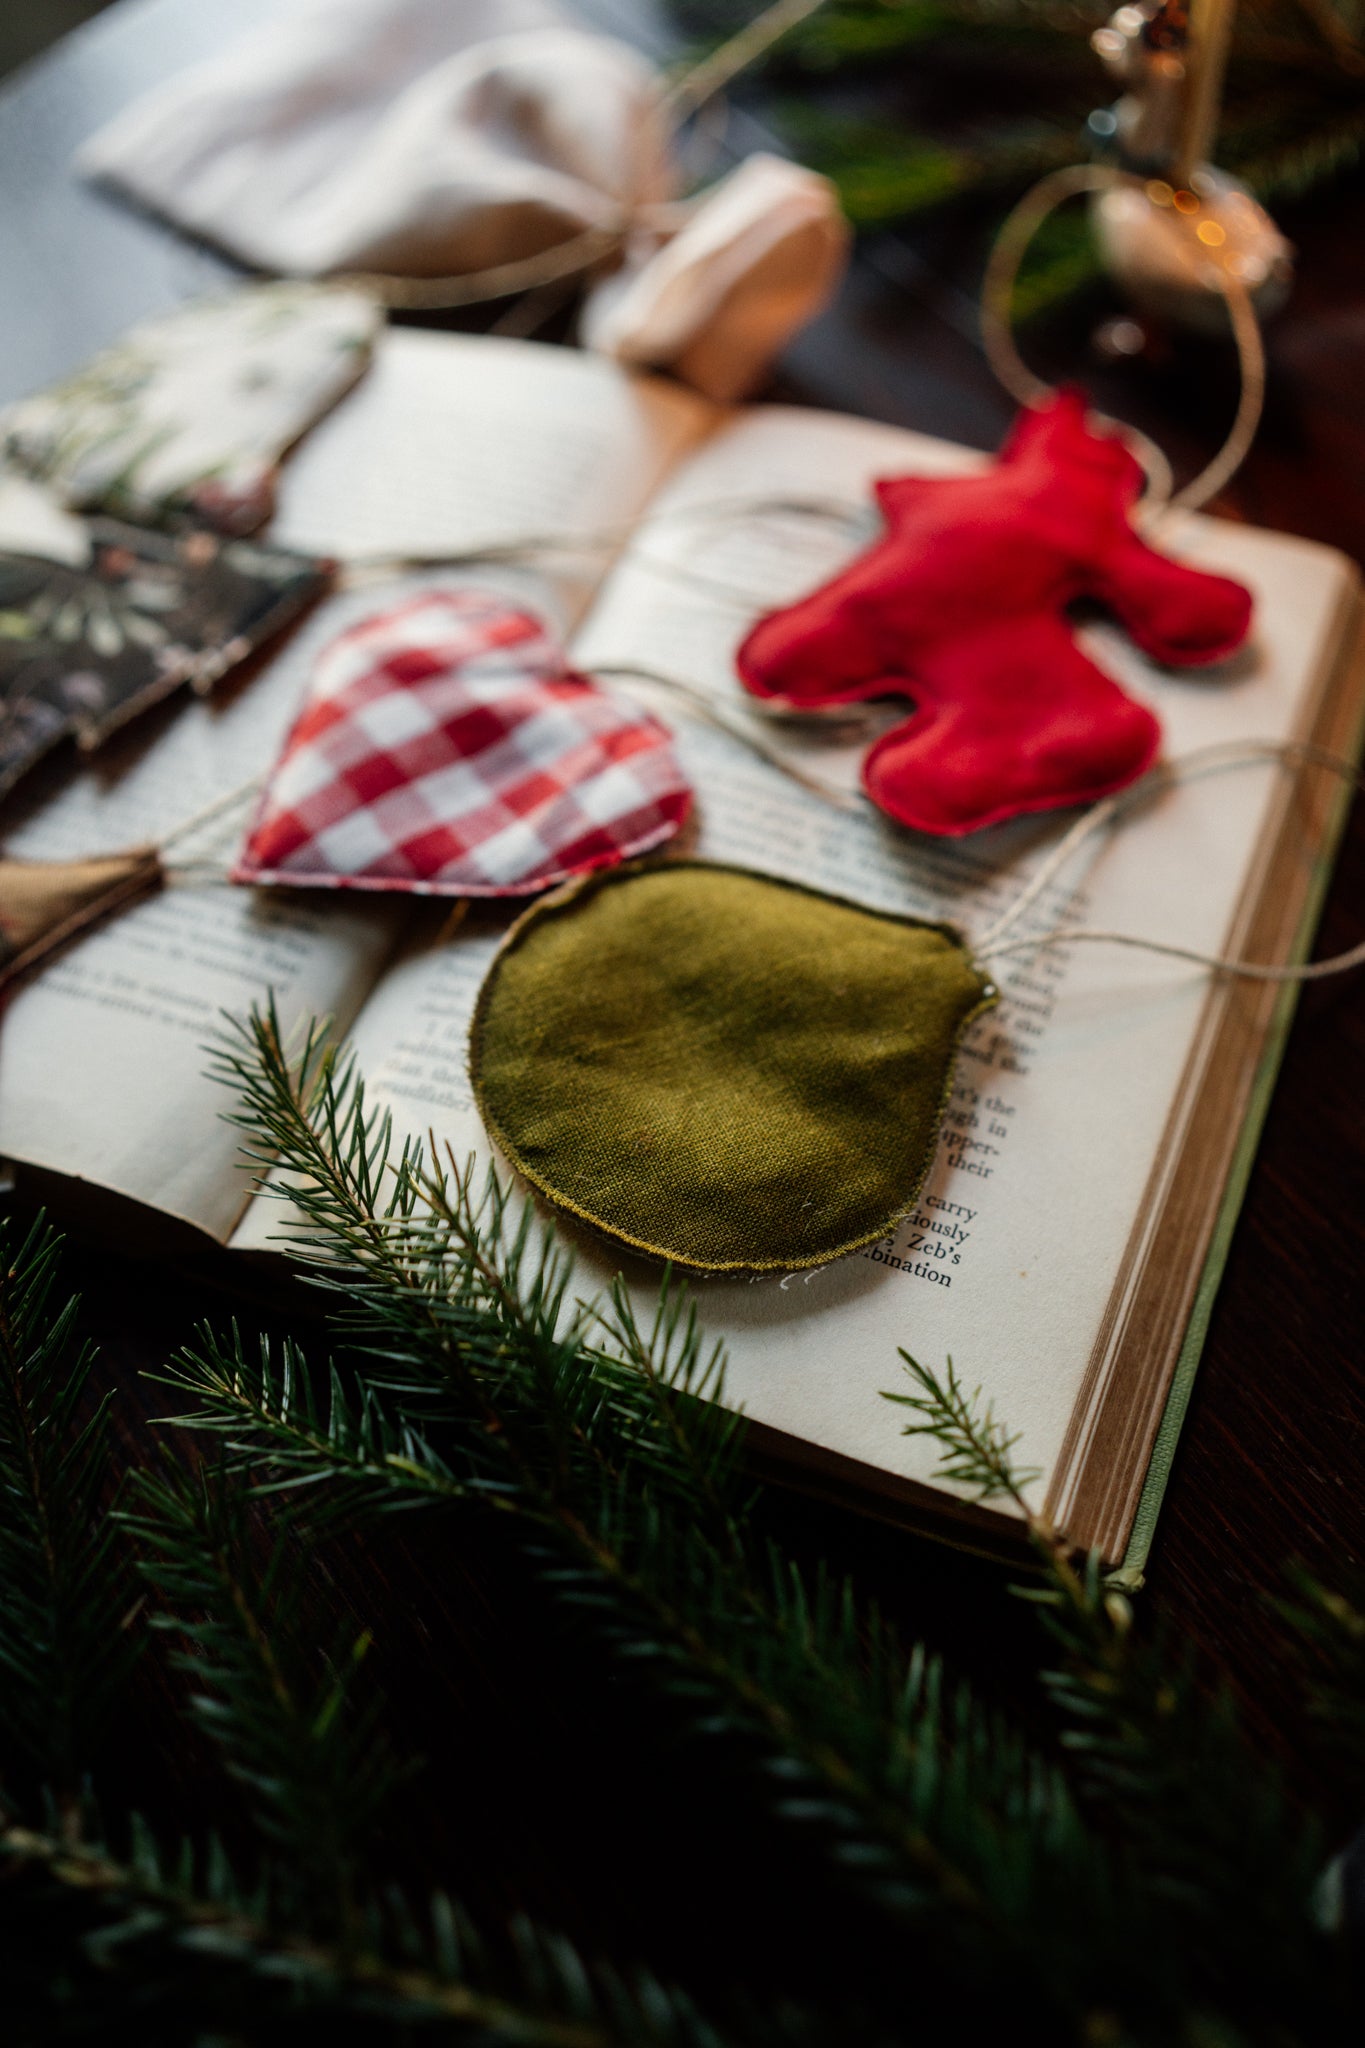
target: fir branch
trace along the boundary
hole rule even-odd
[[[109,1463],[106,1403],[83,1428],[77,1415],[94,1360],[69,1346],[76,1305],[53,1298],[59,1240],[37,1224],[0,1275],[0,1445],[7,1454],[0,1491],[0,1556],[20,1569],[0,1586],[0,1615],[32,1624],[31,1636],[0,1640],[13,1687],[0,1692],[0,1712],[23,1735],[36,1728],[42,1707],[61,1718],[32,1757],[69,1766],[39,1824],[0,1804],[0,1959],[9,2029],[21,2043],[145,2033],[153,2022],[198,2039],[204,2020],[293,2033],[302,2012],[363,2028],[365,2039],[410,2039],[413,2026],[532,2048],[631,2048],[631,2043],[720,2048],[715,2034],[684,1995],[641,1973],[589,1967],[564,1940],[523,1923],[495,1955],[444,1893],[416,1915],[396,1891],[375,1884],[365,1844],[399,1774],[377,1729],[377,1708],[356,1698],[365,1641],[341,1641],[319,1674],[305,1644],[304,1551],[277,1525],[261,1572],[252,1561],[255,1510],[231,1463],[213,1477],[174,1469],[140,1479],[133,1503],[100,1520],[93,1514]],[[166,1853],[136,1813],[116,1824],[126,1848],[111,1847],[91,1799],[71,1791],[113,1674],[128,1660],[129,1620],[148,1623],[113,1564],[114,1523],[141,1541],[145,1574],[169,1607],[149,1621],[191,1645],[177,1659],[197,1685],[189,1706],[248,1795],[263,1854],[255,1879],[244,1885],[216,1840]],[[263,1350],[262,1368],[289,1415],[351,1476],[365,1451],[412,1482],[425,1472],[440,1499],[459,1497],[417,1435],[393,1429],[364,1397],[352,1432],[339,1390],[325,1419],[314,1408],[289,1347],[278,1370]],[[246,1375],[227,1380],[240,1396]]]
[[[234,1321],[225,1339],[205,1325],[199,1341],[150,1377],[199,1403],[194,1409],[162,1418],[163,1424],[216,1436],[225,1473],[255,1475],[254,1495],[291,1492],[297,1504],[309,1489],[308,1522],[315,1535],[386,1511],[456,1504],[474,1497],[481,1489],[455,1475],[412,1422],[395,1420],[376,1388],[331,1364],[325,1376],[314,1375],[294,1341],[286,1339],[276,1354],[269,1340],[262,1337],[252,1358]],[[261,1480],[263,1461],[275,1476]]]
[[[488,1509],[519,1538],[555,1597],[652,1689],[657,1704],[759,1771],[775,1811],[889,1919],[897,1966],[861,2021],[799,2014],[741,2028],[742,2038],[850,2043],[904,2038],[903,1975],[913,1968],[925,2010],[1006,2026],[1021,2012],[1056,2042],[1312,2044],[1347,2037],[1351,1990],[1309,1906],[1320,1846],[1240,1740],[1231,1711],[1132,1629],[1129,1608],[1030,1506],[1014,1438],[948,1368],[941,1378],[908,1359],[910,1431],[935,1438],[955,1479],[1026,1514],[1048,1578],[1032,1592],[1059,1655],[1045,1682],[1059,1725],[1058,1755],[1042,1753],[863,1609],[848,1582],[802,1571],[755,1530],[739,1462],[744,1424],[722,1405],[724,1362],[675,1288],[646,1319],[619,1285],[605,1301],[575,1301],[568,1264],[499,1185],[394,1143],[352,1074],[312,1036],[300,1086],[269,1019],[233,1053],[261,1070],[252,1141],[307,1188],[314,1276],[327,1288],[349,1349],[316,1384],[299,1352],[204,1339],[171,1372],[225,1457],[216,1474],[152,1476],[126,1513],[196,1689],[191,1708],[247,1794],[264,1854],[249,1886],[213,1846],[164,1854],[135,1819],[102,1838],[88,1804],[38,1825],[0,1813],[0,1965],[20,2039],[198,2036],[205,2016],[251,2040],[284,2039],[303,2013],[397,2042],[427,2024],[475,2040],[592,2048],[658,2041],[718,2048],[688,2000],[653,1983],[590,1970],[565,1946],[532,1932],[490,1958],[445,1899],[414,1913],[374,1875],[367,1842],[391,1784],[349,1640],[321,1662],[309,1650],[302,1553],[290,1528],[349,1527],[402,1507]],[[78,1471],[87,1531],[104,1452],[58,1397],[69,1312],[53,1305],[48,1241],[40,1235],[14,1258],[0,1304],[26,1454],[6,1463],[4,1513],[18,1472],[22,1528],[58,1553],[52,1506]],[[1306,1635],[1335,1657],[1333,1684],[1359,1701],[1361,1608],[1307,1596]],[[80,1631],[54,1634],[52,1655],[81,1667]]]
[[[1062,1721],[1062,1737],[1081,1798],[1122,1837],[1158,1912],[1200,1946],[1202,1978],[1226,2009],[1273,2019],[1287,2031],[1300,2027],[1310,2039],[1327,2022],[1339,1960],[1317,1924],[1311,1905],[1324,1855],[1323,1831],[1291,1801],[1276,1770],[1250,1748],[1226,1690],[1207,1695],[1192,1656],[1175,1657],[1162,1639],[1144,1640],[1133,1627],[1127,1601],[1106,1589],[1093,1559],[1081,1580],[1083,1596],[1058,1572],[1040,1610],[1062,1658],[1041,1679]],[[1246,1952],[1255,1953],[1255,1999],[1247,1999]]]
[[[977,1499],[1008,1499],[1023,1516],[1048,1578],[1045,1586],[1015,1588],[1037,1607],[1062,1661],[1040,1676],[1061,1721],[1060,1738],[1082,1797],[1118,1831],[1159,1923],[1169,1917],[1200,1950],[1202,1978],[1229,2012],[1245,2009],[1297,2039],[1300,2026],[1311,2039],[1331,2007],[1335,1960],[1311,1909],[1323,1851],[1321,1832],[1292,1806],[1275,1772],[1250,1752],[1227,1694],[1206,1700],[1190,1660],[1173,1661],[1162,1642],[1144,1643],[1135,1635],[1129,1601],[1107,1586],[1096,1554],[1077,1566],[1061,1533],[1027,1501],[1026,1486],[1038,1475],[1016,1469],[1010,1455],[1018,1440],[960,1383],[949,1361],[943,1378],[901,1353],[918,1391],[886,1394],[921,1417],[903,1433],[929,1436],[941,1445],[940,1476],[973,1489]],[[1256,1997],[1249,2001],[1243,1975],[1246,1945],[1257,1954]]]
[[[339,1325],[397,1428],[415,1428],[460,1487],[487,1494],[525,1526],[525,1543],[555,1597],[699,1730],[760,1751],[775,1810],[820,1843],[831,1865],[886,1909],[938,1927],[940,1938],[1029,1971],[1034,1922],[1065,1889],[1094,1900],[1111,1896],[1057,1773],[1003,1740],[964,1694],[954,1696],[952,1743],[944,1734],[940,1679],[921,1659],[910,1675],[890,1636],[858,1611],[847,1586],[805,1582],[776,1554],[747,1538],[734,1488],[741,1423],[718,1406],[723,1366],[667,1291],[647,1337],[619,1287],[609,1305],[570,1302],[568,1265],[550,1238],[533,1250],[530,1212],[514,1216],[495,1176],[474,1193],[470,1172],[377,1139],[359,1078],[306,1037],[298,1066],[289,1062],[269,1012],[236,1031],[221,1069],[243,1089],[242,1119],[252,1151],[277,1155],[285,1183],[303,1187],[304,1256],[337,1303]],[[244,1405],[241,1360],[227,1373],[182,1356],[174,1373],[199,1404],[188,1419],[260,1454],[267,1490],[335,1473],[333,1425],[324,1444],[255,1377]],[[383,1456],[348,1479],[432,1501],[430,1471],[404,1472]],[[342,1434],[357,1443],[360,1421],[354,1408]],[[384,1188],[382,1216],[365,1207]]]
[[[611,1282],[608,1307],[588,1309],[615,1350],[592,1352],[593,1366],[603,1382],[633,1398],[642,1393],[656,1428],[633,1430],[638,1466],[647,1466],[655,1488],[681,1494],[681,1505],[711,1531],[721,1552],[739,1555],[742,1507],[737,1488],[745,1431],[742,1415],[724,1404],[726,1354],[721,1342],[706,1346],[694,1302],[665,1267],[651,1326],[642,1331],[627,1287],[619,1275]]]
[[[937,1929],[940,1942],[975,1954],[984,1989],[988,1971],[1003,1999],[1011,1971],[1034,1976],[1043,1926],[1064,1897],[1084,1898],[1089,1912],[1114,1899],[1101,1848],[1086,1836],[1059,1773],[1035,1759],[922,1655],[908,1668],[890,1632],[857,1607],[848,1584],[821,1578],[812,1587],[773,1549],[736,1556],[719,1553],[691,1516],[626,1486],[606,1487],[553,1507],[544,1496],[493,1496],[525,1527],[523,1545],[555,1599],[696,1733],[745,1753],[755,1749],[773,1813],[817,1844],[833,1874],[898,1919]],[[387,1470],[384,1481],[430,1507],[434,1497],[423,1476]],[[263,1485],[277,1490],[280,1416],[259,1443],[270,1463]],[[306,1476],[309,1448],[299,1440],[293,1473]],[[1066,2002],[1069,1988],[1048,1983],[1046,1996]],[[212,1388],[197,1389],[211,1413]]]
[[[257,1454],[261,1490],[324,1488],[338,1477],[336,1442],[347,1445],[345,1483],[359,1505],[494,1503],[554,1595],[677,1719],[757,1765],[774,1812],[908,1936],[938,1985],[971,1984],[978,2009],[1004,2016],[1022,1995],[1059,2038],[1088,2038],[1112,2010],[1136,2038],[1193,2039],[1184,2016],[1215,2013],[1228,2041],[1264,2007],[1292,2040],[1285,1987],[1331,1969],[1306,1905],[1313,1841],[1272,1788],[1248,1810],[1229,1791],[1247,1756],[1177,1673],[1178,1714],[1168,1711],[1169,1668],[1131,1645],[1127,1609],[1030,1508],[1012,1437],[958,1382],[913,1365],[912,1427],[941,1441],[954,1476],[987,1496],[1009,1495],[1027,1518],[1050,1578],[1038,1597],[1063,1657],[1048,1686],[1062,1725],[1061,1764],[1010,1732],[920,1653],[910,1659],[844,1583],[802,1574],[754,1533],[738,1488],[739,1422],[718,1410],[724,1366],[671,1295],[646,1333],[621,1288],[608,1303],[575,1301],[566,1259],[492,1176],[476,1190],[471,1170],[394,1144],[366,1106],[360,1078],[307,1040],[301,1080],[269,1015],[240,1030],[232,1045],[249,1143],[305,1186],[303,1254],[330,1295],[350,1355],[320,1431],[306,1403],[282,1401],[262,1379],[180,1360],[175,1373],[199,1404],[193,1418],[231,1443],[240,1470]],[[1256,1934],[1254,1982],[1244,1984],[1246,1947],[1225,1922],[1230,1900]],[[417,1453],[395,1460],[386,1449],[404,1431]]]
[[[614,1488],[635,1468],[669,1474],[708,1524],[715,1518],[715,1473],[733,1469],[739,1423],[703,1397],[720,1393],[721,1361],[703,1359],[695,1319],[663,1300],[649,1340],[643,1340],[619,1293],[613,1305],[570,1300],[570,1264],[549,1233],[538,1242],[530,1208],[514,1212],[495,1173],[476,1183],[472,1172],[411,1145],[395,1148],[387,1122],[367,1110],[363,1083],[350,1064],[336,1062],[319,1031],[309,1031],[293,1058],[283,1045],[273,1010],[228,1028],[214,1071],[239,1091],[249,1157],[277,1160],[300,1219],[286,1224],[287,1238],[332,1303],[336,1328],[368,1364],[367,1384],[388,1401],[395,1424],[417,1438],[431,1413],[480,1425],[449,1455],[454,1482],[484,1490],[514,1489],[545,1513],[566,1509],[584,1480]],[[615,1343],[614,1351],[589,1341],[596,1331]]]
[[[1300,1564],[1290,1568],[1291,1594],[1276,1603],[1278,1614],[1293,1629],[1295,1647],[1305,1679],[1309,1720],[1324,1744],[1330,1764],[1357,1798],[1365,1795],[1365,1580],[1358,1570],[1348,1575],[1342,1587],[1330,1589]]]
[[[506,1195],[492,1175],[481,1189],[411,1141],[395,1150],[389,1117],[370,1112],[354,1063],[337,1057],[322,1026],[310,1026],[297,1049],[286,1049],[273,1004],[244,1023],[230,1019],[215,1048],[211,1073],[238,1093],[241,1105],[231,1119],[245,1132],[245,1155],[268,1173],[278,1159],[281,1170],[265,1190],[291,1204],[282,1219],[282,1238],[334,1298],[336,1323],[356,1346],[393,1369],[375,1375],[410,1407],[431,1398],[489,1421],[488,1386],[525,1383],[526,1370],[545,1393],[578,1374],[583,1318],[564,1319],[568,1268],[551,1241],[533,1256],[529,1214],[509,1230]],[[547,1427],[561,1427],[565,1402],[557,1398],[546,1407]]]
[[[1365,104],[1338,113],[1335,118],[1322,119],[1321,110],[1311,110],[1295,131],[1255,148],[1240,144],[1228,153],[1231,165],[1262,199],[1295,199],[1322,183],[1353,169],[1365,152]]]
[[[1013,123],[952,145],[907,134],[901,125],[839,117],[803,101],[781,101],[773,111],[800,154],[815,158],[837,186],[844,209],[856,226],[873,225],[906,217],[955,198],[1023,186],[1046,171],[1076,161],[1078,149],[1075,121]]]
[[[100,1510],[108,1443],[108,1395],[90,1405],[93,1353],[72,1341],[77,1302],[56,1299],[59,1240],[40,1218],[17,1244],[10,1224],[0,1224],[0,1739],[26,1771],[56,1788],[73,1827],[78,1794],[110,1702],[133,1661],[133,1640],[125,1622],[132,1597],[109,1517]]]
[[[151,1622],[186,1642],[174,1661],[193,1681],[190,1711],[219,1750],[228,1773],[248,1794],[255,1825],[271,1854],[272,1888],[295,1926],[310,1926],[345,1944],[357,1932],[358,1875],[365,1843],[399,1773],[379,1735],[377,1702],[357,1697],[368,1636],[336,1644],[320,1675],[309,1669],[298,1647],[305,1639],[303,1553],[286,1528],[274,1527],[264,1570],[258,1574],[250,1561],[249,1495],[223,1475],[184,1472],[168,1464],[161,1474],[140,1474],[133,1503],[120,1518],[143,1546],[142,1571],[166,1604]]]
[[[210,2014],[217,2033],[279,2025],[291,2039],[305,2017],[343,2028],[360,2023],[366,2041],[410,2042],[415,2027],[448,2038],[540,2048],[720,2048],[719,2039],[685,1995],[641,1972],[627,1974],[590,1967],[561,1939],[522,1923],[508,1955],[495,1958],[451,1899],[438,1893],[420,1917],[393,1896],[367,1916],[364,1942],[345,1951],[281,1925],[261,1887],[244,1887],[217,1843],[201,1854],[188,1843],[167,1856],[146,1824],[133,1816],[125,1854],[98,1840],[74,1845],[42,1829],[0,1825],[0,1876],[7,1908],[0,1936],[8,2022],[21,2042],[49,2040],[56,2021],[63,2037],[108,2042],[124,2023],[144,2039],[149,2022],[178,2025],[197,2040]]]
[[[1008,1498],[1035,1528],[1039,1525],[1025,1498],[1025,1488],[1040,1476],[1038,1468],[1017,1469],[1010,1456],[1022,1433],[1010,1433],[995,1418],[991,1404],[980,1410],[981,1387],[969,1394],[960,1383],[950,1357],[942,1380],[903,1350],[899,1353],[917,1392],[883,1391],[882,1398],[911,1410],[920,1420],[906,1423],[901,1432],[906,1437],[929,1437],[940,1445],[939,1477],[970,1489],[970,1497],[982,1502]]]

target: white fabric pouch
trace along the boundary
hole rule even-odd
[[[174,78],[138,101],[83,147],[78,166],[254,267],[297,277],[346,270],[429,276],[453,274],[531,255],[584,228],[615,228],[635,207],[672,196],[657,82],[646,60],[621,43],[574,28],[549,0],[310,0],[214,59]]]
[[[79,169],[254,267],[296,278],[361,272],[424,279],[462,276],[539,255],[585,232],[616,239],[626,261],[586,313],[584,339],[624,360],[673,368],[719,398],[737,397],[760,381],[777,350],[829,297],[843,265],[848,234],[832,187],[796,166],[763,157],[680,209],[662,84],[644,58],[624,44],[576,27],[551,0],[306,0],[275,23],[136,102],[83,147]]]

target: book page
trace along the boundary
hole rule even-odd
[[[330,1014],[344,1026],[356,1012],[409,919],[408,898],[347,897],[330,891],[252,892],[219,882],[171,888],[75,945],[19,994],[0,1031],[0,1155],[94,1182],[227,1238],[249,1194],[222,1090],[204,1079],[205,1043],[225,1010],[239,1017],[273,989],[286,1025],[302,1015]],[[440,553],[535,533],[620,537],[678,454],[709,427],[712,408],[656,381],[632,379],[609,363],[535,346],[391,330],[369,375],[303,445],[285,469],[271,540],[327,555]],[[271,661],[200,702],[178,697],[75,772],[58,764],[12,800],[6,850],[30,858],[87,856],[159,839],[216,798],[241,789],[245,800],[185,848],[222,870],[248,818],[253,782],[267,771],[289,729],[319,647],[361,616],[411,593],[413,580],[388,577],[330,598]],[[445,575],[444,581],[491,583],[566,624],[583,606],[607,552],[598,547],[574,558],[563,576],[510,567]]]
[[[752,1413],[777,1427],[921,1481],[933,1471],[934,1447],[895,1439],[896,1414],[876,1393],[895,1386],[899,1346],[939,1369],[947,1356],[1022,1437],[1018,1453],[1047,1490],[1211,985],[1206,971],[1142,953],[1095,945],[1007,957],[997,971],[1004,999],[967,1040],[936,1166],[911,1217],[888,1241],[815,1277],[703,1290],[710,1324],[733,1339],[732,1391]],[[731,719],[746,717],[732,655],[749,624],[833,572],[868,533],[767,515],[748,525],[686,518],[687,507],[805,493],[863,506],[877,475],[948,473],[981,457],[866,423],[765,408],[735,420],[682,468],[656,503],[639,546],[618,568],[576,644],[583,664],[645,661],[715,695]],[[1070,823],[1072,814],[1038,818],[948,842],[900,831],[869,808],[853,819],[817,803],[724,738],[696,735],[688,741],[702,799],[702,851],[981,932]],[[1093,656],[1161,719],[1167,760],[1215,742],[1287,740],[1307,730],[1355,571],[1342,556],[1312,544],[1200,518],[1175,516],[1153,535],[1157,545],[1249,584],[1257,604],[1251,643],[1232,661],[1204,671],[1158,671],[1114,626],[1084,625],[1079,636]],[[1073,920],[1214,953],[1237,950],[1239,904],[1288,772],[1268,764],[1177,787],[1092,847],[1019,929]],[[863,746],[777,736],[763,720],[763,740],[842,791],[853,787]],[[731,586],[708,607],[690,574]],[[873,733],[902,713],[882,706]]]
[[[762,1422],[900,1477],[928,1481],[937,1458],[932,1445],[899,1436],[900,1414],[879,1396],[902,1385],[900,1347],[940,1370],[947,1356],[1021,1438],[1016,1455],[1038,1471],[1039,1500],[1055,1467],[1210,986],[1206,971],[1143,953],[1098,946],[1041,950],[1000,960],[1001,1006],[978,1022],[965,1044],[934,1167],[911,1213],[882,1243],[807,1274],[703,1282],[697,1290],[705,1327],[730,1345],[729,1397]],[[981,459],[910,434],[827,416],[760,408],[722,427],[657,500],[636,551],[617,568],[574,645],[581,665],[640,662],[737,701],[732,652],[753,617],[823,578],[858,541],[853,529],[780,518],[715,526],[679,515],[677,508],[801,491],[857,505],[875,474],[939,471]],[[978,934],[999,914],[1073,819],[1041,816],[950,843],[900,831],[869,807],[837,809],[661,695],[652,704],[673,723],[699,798],[695,850],[884,907],[952,921]],[[1219,669],[1178,676],[1156,671],[1112,628],[1084,627],[1085,643],[1163,721],[1170,758],[1210,741],[1285,739],[1305,728],[1354,573],[1342,557],[1314,545],[1206,520],[1186,520],[1161,534],[1163,545],[1250,583],[1258,601],[1254,644]],[[1079,920],[1218,953],[1235,940],[1238,906],[1285,771],[1270,765],[1198,780],[1170,791],[1088,850],[1017,928],[1040,930]],[[468,1016],[500,931],[488,920],[392,969],[361,1017],[353,1041],[376,1096],[404,1130],[431,1131],[459,1157],[486,1150],[465,1072]],[[862,748],[813,739],[795,742],[805,767],[847,792]],[[583,1290],[619,1263],[578,1237]],[[640,1264],[631,1269],[645,1297],[655,1280]]]
[[[533,604],[565,633],[582,614],[611,558],[625,542],[648,501],[680,457],[708,433],[717,415],[712,405],[664,379],[633,376],[602,358],[536,343],[390,328],[367,376],[339,410],[314,431],[286,467],[272,537],[284,545],[345,558],[436,557],[476,549],[551,540],[557,552],[516,563],[470,565],[457,570],[461,579],[504,588]]]

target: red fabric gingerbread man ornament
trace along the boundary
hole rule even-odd
[[[1120,439],[1090,430],[1081,393],[1064,390],[1045,405],[1022,412],[996,465],[962,478],[888,478],[875,487],[888,532],[841,574],[800,602],[760,619],[738,650],[738,672],[749,691],[800,710],[889,695],[913,698],[913,712],[872,746],[863,765],[864,784],[874,802],[900,824],[937,835],[960,835],[1026,812],[1094,800],[1129,784],[1151,764],[1161,740],[1157,720],[1079,650],[1064,608],[1080,596],[1099,600],[1115,613],[1142,652],[1161,664],[1182,667],[1216,663],[1242,644],[1251,622],[1251,595],[1233,580],[1188,568],[1146,545],[1130,524],[1144,472]]]

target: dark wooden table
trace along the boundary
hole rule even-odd
[[[1267,1600],[1293,1555],[1329,1573],[1365,1549],[1365,1364],[1361,1344],[1361,1259],[1365,1193],[1365,988],[1352,978],[1305,991],[1226,1271],[1156,1545],[1145,1605],[1196,1642],[1241,1694],[1264,1738],[1296,1768],[1294,1695]],[[682,1763],[665,1784],[608,1688],[554,1658],[519,1594],[512,1603],[497,1562],[412,1534],[386,1540],[365,1564],[408,1630],[388,1690],[411,1698],[412,1741],[437,1761],[412,1814],[407,1860],[489,1905],[523,1904],[599,1947],[648,1954],[663,1968],[679,1943],[728,1941],[680,1876],[675,1899],[641,1898],[630,1877],[645,1842],[673,1826],[685,1842],[696,1788]],[[270,0],[124,0],[0,92],[0,399],[39,385],[75,365],[134,318],[195,293],[225,274],[223,262],[80,187],[69,171],[72,149],[134,94],[272,11]],[[1365,189],[1359,180],[1306,203],[1284,222],[1301,249],[1296,295],[1270,334],[1270,401],[1257,449],[1217,510],[1365,554]],[[838,306],[797,344],[782,369],[782,393],[989,447],[1010,415],[971,334],[971,291],[981,237],[948,226],[916,238],[883,236],[860,255]],[[991,1567],[798,1501],[776,1501],[769,1510],[798,1549],[851,1566],[904,1622],[1007,1690],[1025,1667],[1028,1624]],[[1044,366],[1083,374],[1110,410],[1140,421],[1189,469],[1217,444],[1231,411],[1229,360],[1216,346],[1187,347],[1165,368],[1107,366],[1087,351],[1094,307],[1035,340]],[[82,1245],[72,1254],[90,1325],[126,1395],[123,1426],[131,1456],[147,1454],[138,1372],[161,1361],[200,1316],[225,1310],[183,1274]],[[1365,808],[1357,806],[1322,921],[1322,949],[1345,948],[1365,930]],[[150,1708],[144,1761],[168,1811],[192,1814],[198,1797],[193,1761],[156,1750],[163,1729]],[[742,1825],[723,1844],[736,1898],[754,1874]],[[646,20],[621,0],[616,23]]]

